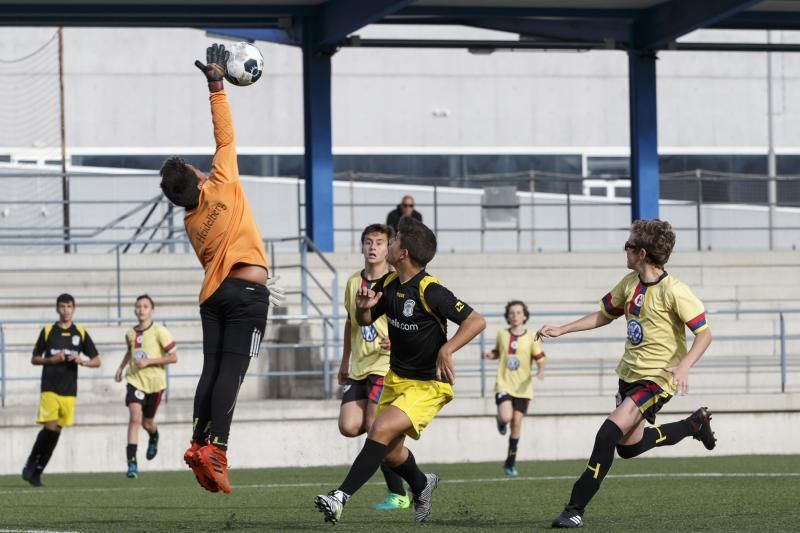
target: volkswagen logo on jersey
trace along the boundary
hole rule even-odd
[[[643,329],[641,325],[638,321],[632,319],[627,322],[627,334],[628,338],[632,345],[637,345],[641,343],[643,339]]]
[[[367,326],[361,326],[360,328],[363,339],[367,342],[372,342],[376,339],[378,335],[376,329],[371,325]]]
[[[406,317],[411,317],[413,314],[414,309],[416,301],[409,299],[404,302],[402,314]]]
[[[147,353],[141,350],[138,350],[133,353],[133,357],[135,360],[146,359],[147,357]]]
[[[512,356],[507,359],[506,364],[507,369],[514,371],[518,370],[520,366],[520,361],[517,357],[513,356]]]

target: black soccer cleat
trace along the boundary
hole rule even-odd
[[[701,407],[688,417],[688,421],[692,429],[692,437],[696,440],[701,441],[707,450],[714,450],[716,443],[715,435],[711,428],[710,423],[712,415],[707,407]]]
[[[582,527],[584,523],[582,517],[582,510],[569,506],[567,506],[562,512],[562,513],[553,520],[551,526],[553,528],[578,528]]]

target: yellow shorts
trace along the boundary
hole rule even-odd
[[[52,392],[40,392],[40,403],[36,423],[43,423],[51,421],[56,421],[60,427],[65,427],[73,425],[76,396],[62,396]]]
[[[376,416],[390,405],[402,410],[412,422],[412,427],[405,432],[410,438],[419,439],[421,433],[443,406],[450,402],[454,396],[451,386],[445,382],[408,379],[400,377],[390,370],[384,378],[384,385],[376,412]]]

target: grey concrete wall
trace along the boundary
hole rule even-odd
[[[229,458],[236,468],[349,465],[359,452],[364,438],[347,439],[339,435],[337,427],[338,401],[273,401],[239,403],[231,430]],[[736,396],[716,395],[694,395],[674,398],[659,415],[659,423],[685,417],[701,405],[708,405],[714,414],[712,425],[718,439],[718,447],[710,453],[698,442],[688,438],[677,446],[654,449],[647,456],[658,457],[764,454],[800,454],[800,398],[797,394]],[[597,429],[614,405],[613,394],[604,397],[580,396],[534,401],[524,424],[518,460],[584,459]],[[505,457],[507,440],[496,432],[493,399],[460,399],[456,390],[456,399],[445,407],[426,430],[419,441],[406,440],[421,464],[497,461],[499,467]],[[78,404],[76,414],[77,426],[64,431],[47,472],[123,472],[125,467],[122,451],[126,436],[127,412],[121,400],[115,407]],[[160,451],[154,462],[140,462],[140,472],[183,469],[182,454],[188,445],[191,431],[191,402],[164,404],[159,414]],[[38,428],[33,423],[34,409],[0,410],[0,424],[7,439],[15,445],[0,447],[0,475],[18,474],[35,439]],[[236,469],[229,474],[236,486]]]

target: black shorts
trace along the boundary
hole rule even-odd
[[[125,401],[125,405],[127,406],[132,403],[137,403],[142,405],[143,418],[154,418],[160,403],[163,392],[163,390],[156,393],[146,393],[137,389],[132,384],[127,384],[127,391]]]
[[[618,391],[616,398],[616,405],[618,406],[623,402],[626,397],[630,397],[638,407],[644,418],[649,424],[654,424],[656,419],[656,415],[666,403],[670,400],[672,396],[661,389],[656,383],[646,380],[642,380],[631,383],[619,380]]]
[[[349,402],[369,399],[372,403],[378,404],[383,388],[384,376],[374,374],[370,374],[364,380],[357,380],[347,379],[342,391],[342,405]]]
[[[495,402],[497,406],[501,405],[504,402],[508,401],[512,402],[512,407],[514,411],[518,411],[524,414],[528,414],[527,413],[529,406],[531,400],[526,398],[520,398],[512,396],[510,394],[503,392],[498,392],[495,396]]]
[[[216,357],[231,355],[258,357],[261,341],[264,334],[268,315],[269,291],[264,285],[236,278],[226,278],[215,292],[201,304],[200,311],[203,331],[204,355],[212,354]]]

